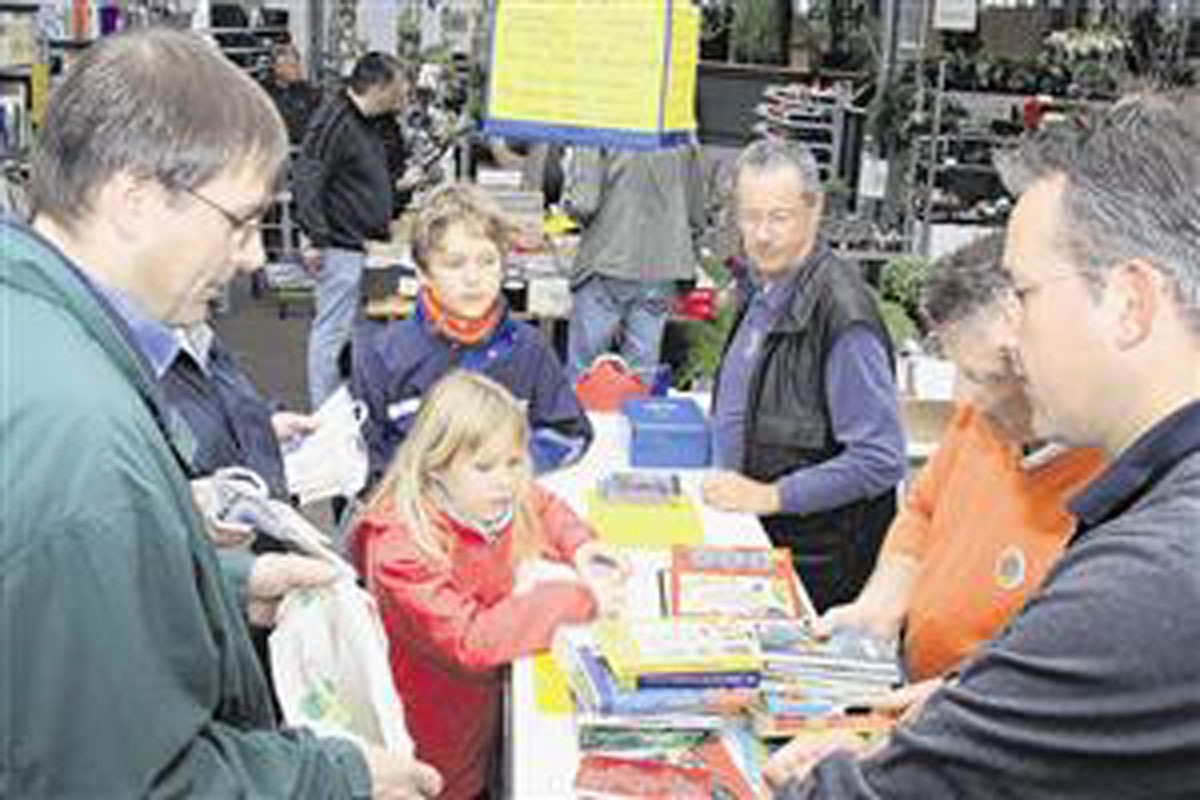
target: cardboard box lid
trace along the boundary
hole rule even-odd
[[[692,428],[707,429],[707,421],[703,411],[693,398],[674,397],[636,397],[625,400],[623,409],[634,428]]]

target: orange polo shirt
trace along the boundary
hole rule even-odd
[[[1065,504],[1099,473],[1105,463],[1098,449],[1068,449],[1041,464],[1025,463],[1019,447],[1000,437],[982,415],[969,406],[958,407],[936,452],[917,479],[887,535],[881,554],[910,556],[921,562],[906,620],[905,655],[911,681],[932,677],[954,668],[982,642],[992,638],[1042,582],[1049,568],[1059,556],[1075,524]]]

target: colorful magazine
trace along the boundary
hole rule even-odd
[[[617,800],[621,798],[636,798],[640,800],[711,800],[713,796],[713,776],[711,771],[702,767],[685,767],[658,760],[636,759],[591,753],[583,756],[576,774],[574,785],[577,798],[592,800]]]
[[[596,640],[619,685],[631,689],[637,687],[639,676],[655,673],[707,673],[760,671],[761,655],[755,631],[749,624],[726,620],[670,618],[666,619],[619,619],[602,621],[595,626]]]
[[[759,694],[753,688],[641,688],[631,690],[620,687],[602,656],[587,646],[576,647],[570,657],[574,661],[568,669],[568,677],[578,706],[584,710],[606,714],[657,714],[679,712],[735,714],[749,707]]]
[[[816,615],[792,564],[790,552],[785,548],[696,546],[680,545],[673,548],[670,575],[670,610],[674,616],[720,616],[812,620]]]
[[[679,475],[674,473],[645,472],[641,471],[616,471],[602,478],[599,483],[600,494],[605,500],[618,503],[653,504],[678,504],[683,502],[683,494]]]
[[[890,734],[895,726],[897,718],[879,713],[848,714],[814,717],[803,714],[772,714],[759,705],[751,708],[751,718],[754,731],[760,738],[802,738],[816,742],[820,742],[835,730],[849,731],[866,743],[870,743]]]

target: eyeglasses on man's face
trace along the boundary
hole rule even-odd
[[[221,215],[229,225],[233,236],[238,245],[245,245],[257,234],[261,227],[262,219],[268,208],[265,203],[245,214],[239,215],[234,213],[221,204],[209,198],[197,190],[187,187],[183,187],[183,191],[190,196]]]
[[[799,207],[779,207],[764,210],[756,209],[748,209],[737,212],[737,223],[743,230],[755,230],[765,225],[768,230],[779,230],[793,225],[803,214],[804,209]]]

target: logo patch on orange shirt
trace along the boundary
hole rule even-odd
[[[1026,572],[1026,558],[1022,550],[1013,544],[1002,550],[997,559],[994,573],[997,586],[1004,590],[1012,590],[1018,588],[1024,583]]]

